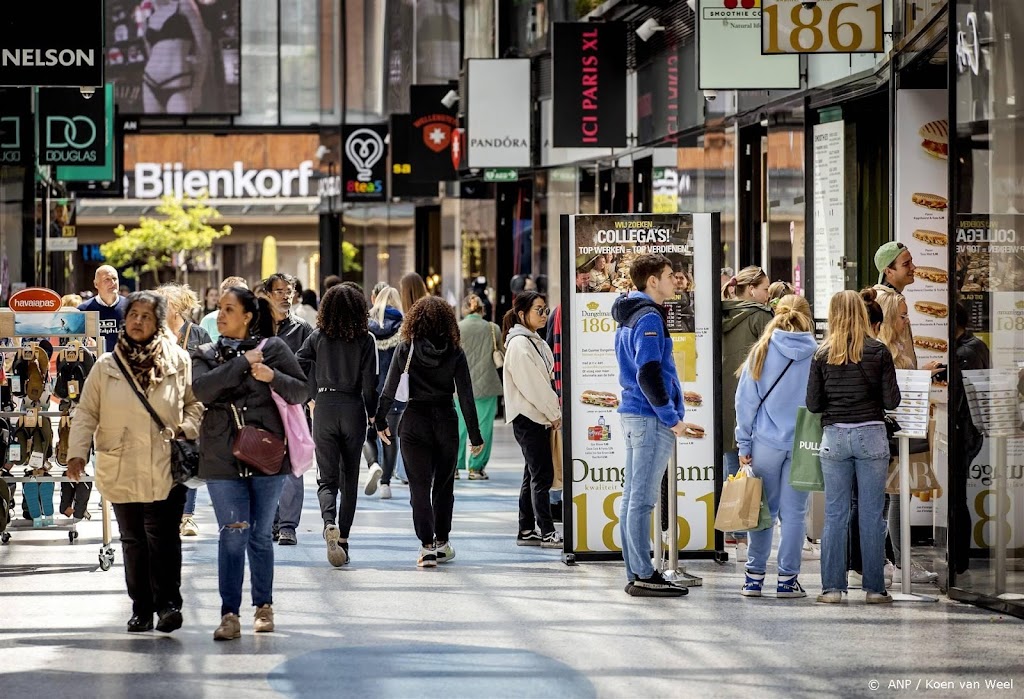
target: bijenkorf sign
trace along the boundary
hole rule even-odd
[[[7,4],[0,20],[0,86],[78,87],[83,86],[99,87],[103,86],[104,52],[104,0],[65,0],[58,3],[17,3],[16,11]]]

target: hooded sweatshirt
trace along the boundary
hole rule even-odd
[[[619,364],[619,382],[622,389],[622,400],[618,412],[624,414],[657,417],[662,424],[670,428],[684,419],[685,411],[682,391],[672,353],[673,343],[668,330],[664,307],[656,303],[646,293],[636,291],[615,300],[612,309],[612,317],[619,325],[615,337],[616,356]]]
[[[751,346],[759,339],[765,328],[774,316],[770,307],[756,302],[744,300],[723,300],[722,305],[722,383],[723,449],[732,452],[736,447],[734,439],[734,432],[736,424],[735,397],[738,381],[736,371],[745,361]]]
[[[558,397],[552,386],[554,359],[550,348],[538,334],[517,323],[509,331],[505,341],[504,382],[503,390],[505,402],[506,423],[510,423],[520,414],[538,424],[549,425],[562,416]]]
[[[789,451],[792,447],[797,409],[805,406],[806,390],[812,357],[818,347],[812,333],[775,330],[771,336],[768,349],[759,379],[755,382],[746,365],[740,377],[735,398],[736,423],[735,436],[740,456],[750,456],[752,439],[779,451]]]
[[[387,305],[384,312],[383,322],[379,324],[373,319],[369,320],[368,328],[376,343],[378,365],[377,390],[378,395],[382,392],[389,368],[396,349],[401,340],[399,333],[403,319],[403,314],[396,308]]]

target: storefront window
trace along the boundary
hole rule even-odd
[[[781,129],[769,129],[767,145],[768,149],[767,206],[769,228],[767,269],[773,281],[780,280],[789,282],[800,281],[803,270],[804,232],[804,134],[803,127],[788,126]]]
[[[251,125],[276,125],[278,121],[278,0],[246,0],[242,5],[241,73],[242,77],[242,114],[234,120],[236,124]]]
[[[1024,4],[1016,0],[983,0],[956,3],[956,23],[959,35],[957,59],[954,188],[956,242],[951,269],[957,307],[949,314],[956,319],[952,355],[962,373],[962,384],[951,375],[950,505],[950,565],[954,570],[954,595],[1005,608],[1023,606],[1024,585],[1020,554],[1024,547],[1024,440],[1021,429],[1024,388],[1024,219],[1019,212],[1024,211],[1024,73],[1021,69],[1021,51],[1012,39],[1024,35]]]
[[[320,61],[321,39],[334,39],[330,34],[324,36],[321,32],[319,13],[320,0],[289,0],[281,3],[281,44],[280,51],[282,110],[281,121],[285,124],[308,124],[316,121],[320,113]],[[324,42],[328,48],[331,43]]]

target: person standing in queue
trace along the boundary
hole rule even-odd
[[[469,431],[472,455],[478,455],[485,448],[479,427],[467,358],[461,347],[458,325],[453,309],[442,298],[429,296],[419,300],[407,311],[402,327],[403,341],[396,350],[378,406],[375,421],[382,443],[389,444],[393,437],[388,420],[403,374],[407,374],[408,398],[406,410],[398,427],[400,445],[408,476],[415,532],[421,544],[417,565],[425,568],[452,561],[456,553],[449,540],[454,504],[454,484],[458,446],[458,421],[452,397],[456,393]]]
[[[299,364],[314,385],[317,405],[313,420],[313,427],[318,473],[318,497],[324,525],[323,533],[329,562],[336,568],[349,562],[349,537],[357,501],[361,449],[365,440],[367,425],[375,414],[377,405],[377,352],[374,340],[368,331],[368,317],[365,296],[355,288],[342,284],[328,290],[320,305],[317,329],[309,336],[298,353]],[[340,513],[338,507],[339,490],[341,494]]]
[[[193,356],[193,391],[208,409],[202,420],[199,477],[206,482],[219,527],[218,573],[221,602],[221,623],[214,633],[214,640],[229,640],[241,637],[239,614],[246,557],[249,561],[256,632],[274,631],[272,522],[285,480],[291,477],[291,464],[286,454],[277,475],[265,475],[237,459],[232,450],[239,422],[261,428],[284,440],[285,433],[280,414],[271,394],[272,390],[290,404],[305,404],[309,390],[307,379],[293,352],[280,338],[273,336],[273,319],[270,304],[247,289],[234,287],[222,294],[217,321],[222,338],[215,344],[202,345]]]

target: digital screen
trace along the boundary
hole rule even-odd
[[[124,115],[236,115],[240,113],[240,0],[106,0],[106,79],[114,83],[116,108]]]

